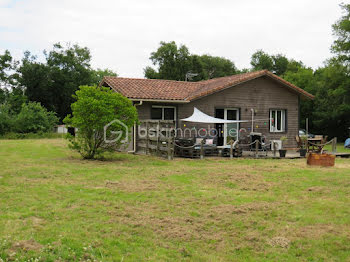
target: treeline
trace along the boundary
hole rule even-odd
[[[206,55],[199,56],[195,54],[191,54],[186,46],[182,45],[178,47],[175,42],[161,42],[160,46],[157,51],[153,52],[150,57],[155,67],[146,67],[144,70],[146,78],[181,80],[186,80],[186,75],[192,77],[189,81],[198,81],[245,72],[266,69],[276,74],[290,82],[316,96],[314,101],[309,101],[301,100],[301,127],[305,127],[305,121],[308,117],[310,132],[318,134],[323,134],[332,137],[336,136],[340,139],[344,139],[349,136],[350,118],[350,18],[350,4],[340,6],[344,10],[344,14],[333,26],[333,32],[336,38],[333,44],[330,48],[334,55],[334,57],[324,62],[323,66],[316,69],[307,66],[302,61],[298,61],[281,54],[269,54],[261,50],[256,51],[251,57],[251,68],[238,70],[233,62],[225,58]]]
[[[70,104],[74,101],[73,94],[81,85],[97,85],[105,75],[118,75],[110,69],[93,69],[90,64],[91,58],[90,50],[85,47],[81,47],[77,45],[62,45],[57,42],[50,51],[43,50],[45,60],[41,61],[26,50],[21,61],[16,61],[7,49],[0,57],[0,134],[11,132],[18,132],[22,133],[33,132],[46,132],[51,130],[55,124],[61,122],[64,117],[71,112]],[[25,128],[24,125],[33,126]]]
[[[334,57],[324,62],[323,66],[316,69],[309,67],[302,62],[288,57],[282,54],[269,54],[260,49],[251,56],[251,68],[238,69],[233,62],[226,58],[207,55],[192,54],[184,44],[179,46],[174,42],[161,42],[159,48],[149,57],[155,67],[145,67],[144,72],[146,78],[197,81],[264,69],[269,70],[301,88],[316,96],[314,101],[301,101],[301,127],[305,127],[305,118],[309,119],[310,132],[337,137],[343,139],[347,137],[350,124],[350,5],[342,4],[344,14],[333,26],[333,32],[336,38],[331,48]],[[116,75],[116,73],[108,69],[92,69],[90,62],[92,57],[88,48],[75,45],[67,45],[55,44],[51,51],[44,51],[45,58],[42,62],[26,51],[21,61],[15,61],[8,50],[0,58],[0,123],[0,134],[9,129],[16,130],[15,124],[8,123],[5,119],[17,119],[24,106],[31,102],[38,102],[48,112],[54,112],[60,122],[71,111],[70,106],[74,100],[73,95],[80,85],[91,85],[98,84],[104,75]]]

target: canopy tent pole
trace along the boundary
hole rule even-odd
[[[251,110],[252,121],[251,128],[251,132],[254,132],[254,110],[252,107]]]

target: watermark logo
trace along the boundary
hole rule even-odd
[[[107,143],[115,143],[119,141],[122,143],[128,143],[129,136],[128,127],[121,121],[117,119],[116,119],[104,126],[104,142]],[[113,124],[117,124],[121,126],[121,130],[116,131],[110,130],[109,132],[113,138],[114,139],[108,139],[107,136],[108,129],[111,129]],[[125,139],[122,141],[120,141],[123,136],[123,133],[125,133]]]

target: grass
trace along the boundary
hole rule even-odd
[[[337,143],[337,147],[336,148],[337,152],[346,153],[350,153],[350,149],[349,148],[345,148],[344,145],[344,143]],[[332,152],[332,144],[328,144],[323,148],[329,152]]]
[[[108,161],[82,161],[78,155],[68,150],[63,139],[43,139],[39,140],[0,140],[0,260],[41,261],[249,261],[349,261],[350,255],[350,159],[337,159],[335,168],[307,167],[305,159],[292,160],[216,159],[194,160],[178,159],[168,161],[153,157],[130,155],[119,153],[108,155]]]

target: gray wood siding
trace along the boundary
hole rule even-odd
[[[240,120],[251,120],[251,108],[256,109],[255,119],[268,119],[270,109],[285,109],[287,114],[286,127],[286,132],[282,133],[270,133],[268,120],[255,123],[254,131],[263,133],[268,140],[277,139],[284,135],[289,137],[284,146],[291,147],[296,147],[295,137],[298,133],[299,125],[299,98],[298,94],[290,90],[276,81],[266,77],[261,77],[250,81],[196,100],[189,103],[177,105],[177,119],[189,117],[193,112],[193,108],[196,107],[203,112],[214,117],[216,108],[240,108]],[[138,106],[139,119],[149,119],[152,104],[157,104],[155,103],[144,102],[142,106]],[[198,129],[203,128],[207,129],[215,126],[206,124],[197,124],[186,122],[179,122],[177,127],[184,127],[184,123],[187,128],[196,127]],[[241,123],[239,127],[247,129],[247,135],[250,131],[251,123]]]

